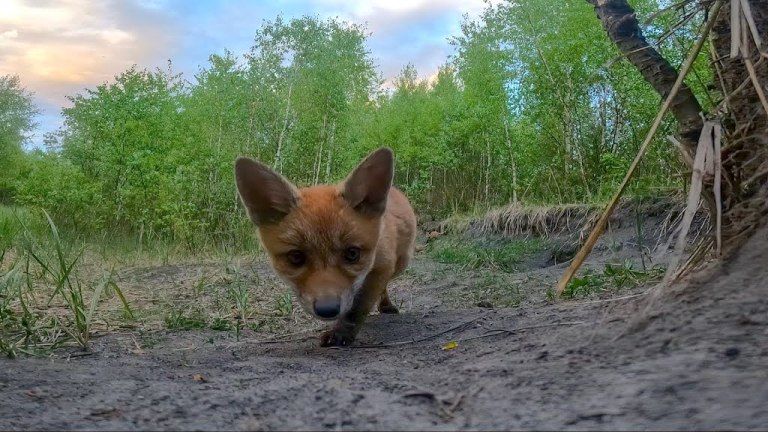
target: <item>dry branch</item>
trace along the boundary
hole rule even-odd
[[[713,175],[721,170],[715,168],[716,159],[719,160],[719,155],[715,157],[715,148],[719,149],[719,144],[715,144],[715,140],[720,140],[720,124],[707,120],[702,131],[694,161],[690,189],[686,209],[674,252],[661,285],[665,285],[672,281],[678,269],[678,266],[684,252],[687,236],[700,202],[703,188],[705,175]],[[720,223],[720,216],[718,211],[717,223]]]

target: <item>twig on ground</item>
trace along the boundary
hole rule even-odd
[[[252,341],[249,343],[258,344],[270,344],[288,342],[296,342],[305,340],[316,337],[318,330],[306,330],[298,332],[293,332],[275,336],[267,339]],[[315,334],[308,335],[298,338],[291,338],[291,336],[302,335],[302,334],[313,333]]]
[[[316,335],[310,335],[297,338],[279,339],[275,339],[259,340],[251,342],[255,344],[273,344],[293,342],[299,342],[315,338],[318,336]]]
[[[499,335],[502,334],[510,335],[520,331],[541,328],[561,326],[565,326],[580,325],[585,323],[581,321],[571,322],[557,323],[538,325],[522,327],[511,329],[492,329],[481,335],[478,335],[465,338],[457,339],[456,342],[461,342]]]
[[[86,352],[72,353],[68,354],[67,359],[68,360],[75,358],[84,357],[89,356],[97,354],[96,353],[92,351],[88,351]]]
[[[383,344],[361,345],[353,345],[346,347],[332,347],[335,348],[383,348],[399,346],[413,344],[426,341],[456,330],[461,329],[489,315],[492,312],[488,312],[472,319],[437,333],[417,339],[405,341],[401,341]]]
[[[402,397],[405,398],[420,397],[424,397],[433,400],[437,400],[441,399],[433,392],[428,390],[415,390],[417,391],[412,391],[404,394]]]
[[[581,302],[577,302],[569,304],[560,305],[566,307],[574,307],[593,304],[612,302],[626,300],[646,295],[650,292],[650,288],[644,292],[612,298],[595,300]]]
[[[463,400],[465,396],[465,394],[464,393],[460,393],[455,399],[451,406],[447,408],[447,410],[448,414],[453,415],[454,411],[456,410]]]
[[[442,416],[453,419],[455,410],[456,410],[464,399],[466,395],[464,392],[459,393],[453,397],[441,396],[431,391],[422,389],[406,393],[401,397],[405,398],[424,397],[434,402],[438,403],[438,408]],[[483,387],[481,387],[472,394],[476,394]],[[444,405],[450,404],[447,408]]]
[[[144,351],[139,344],[135,336],[131,334],[131,338],[136,348],[135,350],[128,350],[131,352],[138,355],[142,355],[145,353]]]
[[[435,334],[430,335],[419,339],[380,344],[366,345],[354,345],[344,348],[386,348],[413,344],[425,341],[459,329],[468,325],[486,315],[484,315],[469,321],[461,324]],[[546,324],[522,327],[511,329],[492,329],[481,335],[458,339],[454,341],[460,342],[489,337],[501,334],[512,334],[520,331],[548,327],[575,325],[584,324],[584,322],[566,322],[564,323],[558,323]]]

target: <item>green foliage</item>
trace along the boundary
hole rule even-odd
[[[40,209],[46,209],[53,215],[58,216],[59,224],[64,228],[79,231],[97,232],[104,228],[106,215],[102,214],[104,202],[101,198],[101,193],[99,185],[95,179],[84,174],[81,169],[69,160],[53,154],[36,151],[28,155],[24,170],[23,179],[17,183],[16,201],[31,208]]]
[[[188,313],[182,309],[174,309],[169,312],[165,319],[165,322],[168,329],[175,330],[185,330],[205,328],[207,325],[205,319],[197,313]]]
[[[490,304],[496,307],[513,307],[519,305],[524,298],[520,288],[520,282],[508,274],[495,272],[481,272],[469,288],[462,290],[456,294],[456,303],[464,307],[469,305]]]
[[[519,271],[522,263],[536,253],[545,249],[546,245],[545,239],[537,238],[506,240],[502,239],[494,241],[482,238],[471,238],[460,235],[452,236],[442,236],[430,243],[427,250],[429,255],[438,262],[449,264],[456,264],[475,269],[491,269],[511,273]]]
[[[634,269],[631,262],[627,261],[619,265],[606,264],[602,272],[595,272],[589,269],[585,271],[583,275],[573,278],[564,291],[562,295],[566,298],[584,297],[591,295],[639,286],[661,280],[665,271],[665,268],[658,266],[645,270],[640,270]]]
[[[47,228],[42,212],[33,212],[26,208],[0,205],[0,251],[8,250],[12,248],[22,233],[29,231],[37,235],[44,234]]]
[[[291,293],[287,292],[278,296],[275,301],[275,314],[278,316],[290,316],[293,311],[293,302],[292,298]]]
[[[21,230],[16,233],[12,247],[0,247],[0,351],[13,358],[20,352],[36,354],[72,341],[84,349],[88,349],[98,307],[104,297],[115,295],[119,298],[126,319],[133,320],[133,313],[124,295],[116,283],[112,272],[105,273],[99,280],[86,282],[79,275],[83,246],[63,239],[53,220],[45,213],[48,231],[42,234],[34,233],[17,217]],[[63,306],[65,313],[56,311]]]
[[[608,39],[591,6],[582,0],[521,0],[489,5],[477,20],[465,19],[452,42],[455,52],[432,79],[422,79],[413,65],[407,64],[392,84],[383,88],[367,46],[366,28],[338,20],[307,17],[266,21],[257,29],[251,49],[242,57],[227,51],[212,55],[190,82],[168,69],[145,70],[135,66],[117,75],[112,81],[71,97],[72,106],[64,109],[65,127],[46,138],[48,153],[34,152],[17,166],[18,178],[13,185],[18,203],[49,210],[57,224],[80,233],[138,238],[138,242],[171,241],[193,251],[209,247],[237,250],[254,248],[253,232],[235,192],[232,164],[237,155],[250,155],[270,165],[300,185],[340,181],[367,152],[379,146],[393,147],[397,157],[395,183],[409,195],[420,213],[441,216],[515,202],[541,204],[603,201],[612,194],[628,167],[658,107],[659,97]],[[673,146],[659,138],[645,159],[630,192],[639,193],[680,186],[679,166]],[[672,10],[661,14],[644,31],[674,63],[679,62],[702,17],[694,13],[674,38],[662,37],[683,11]],[[704,102],[711,72],[702,56],[689,83]],[[640,15],[648,15],[659,7],[654,0],[634,1]],[[670,119],[658,135],[663,138],[673,130]],[[6,86],[23,95],[16,81],[5,81]],[[14,129],[23,133],[29,122]]]
[[[0,76],[0,202],[8,201],[13,192],[13,182],[23,162],[23,147],[35,125],[34,118],[39,112],[32,102],[32,94],[22,87],[19,77],[14,75]]]

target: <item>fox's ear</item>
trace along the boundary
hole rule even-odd
[[[380,148],[372,153],[356,167],[343,183],[342,194],[349,205],[362,214],[368,216],[381,216],[386,209],[387,199],[392,182],[394,170],[394,160],[392,151],[388,148]]]
[[[257,226],[278,222],[298,204],[298,191],[288,180],[262,163],[241,156],[235,163],[235,175],[238,192],[252,222]]]

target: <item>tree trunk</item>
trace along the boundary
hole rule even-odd
[[[333,154],[333,152],[335,141],[336,121],[334,119],[331,124],[330,131],[328,139],[326,167],[325,176],[325,182],[330,182],[331,177]]]
[[[322,165],[322,160],[324,145],[327,140],[327,114],[324,114],[323,119],[322,127],[320,131],[319,142],[319,147],[317,152],[317,156],[314,163],[314,173],[313,184],[318,184],[319,182]]]
[[[596,13],[609,37],[616,45],[620,51],[639,71],[645,79],[661,95],[662,99],[667,97],[677,78],[678,72],[660,53],[647,42],[640,28],[633,9],[626,0],[586,0],[595,7]],[[680,89],[671,104],[670,109],[678,124],[681,141],[689,152],[694,151],[703,124],[699,114],[702,110],[700,105],[690,88],[684,84]]]
[[[516,160],[513,149],[510,134],[509,128],[509,124],[506,113],[503,118],[503,123],[505,135],[505,139],[510,158],[511,169],[512,179],[512,194],[513,196],[512,201],[515,205],[518,201],[518,178]]]
[[[283,156],[282,155],[284,142],[289,123],[290,116],[291,100],[291,96],[293,83],[292,81],[289,85],[287,98],[285,115],[282,129],[281,130],[278,139],[277,149],[275,159],[273,165],[273,169],[277,169],[278,171],[282,173],[283,161],[282,162]]]
[[[491,150],[490,139],[486,134],[485,138],[486,142],[486,150],[487,156],[485,170],[485,184],[484,193],[486,206],[489,206],[490,181],[491,161]]]

